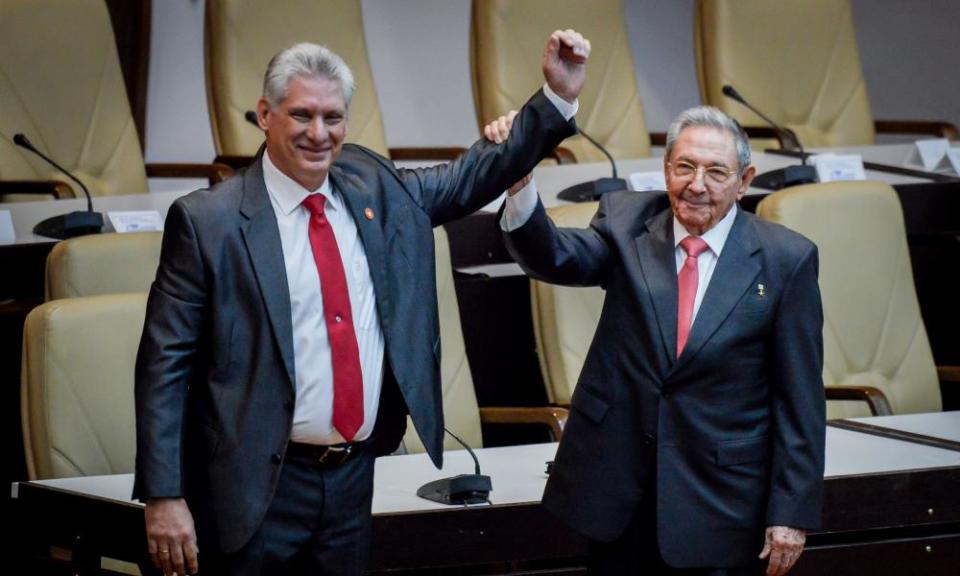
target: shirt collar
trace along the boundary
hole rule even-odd
[[[268,192],[284,215],[288,215],[298,208],[311,193],[321,193],[327,198],[327,206],[335,210],[339,208],[339,204],[334,197],[330,182],[329,173],[320,188],[313,192],[308,190],[284,173],[271,161],[268,151],[265,150],[262,159],[264,181]]]
[[[738,208],[737,204],[734,203],[723,218],[715,225],[699,237],[704,240],[715,255],[719,256],[732,228]],[[676,248],[684,238],[691,235],[675,216],[673,217],[674,244]]]

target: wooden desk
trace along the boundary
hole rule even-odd
[[[436,471],[424,455],[386,457],[377,460],[374,503],[374,545],[371,568],[375,573],[408,574],[519,573],[523,570],[544,570],[538,574],[582,574],[586,551],[585,541],[546,513],[538,503],[545,484],[544,463],[554,455],[555,444],[546,444],[478,450],[483,471],[493,478],[492,506],[446,507],[416,498],[415,489],[427,481],[473,468],[465,452],[448,452],[445,471]],[[960,452],[831,427],[827,429],[824,529],[808,537],[808,548],[793,574],[955,575],[960,558]],[[95,563],[101,555],[136,561],[144,547],[142,506],[127,499],[132,486],[132,475],[25,482],[16,487],[27,549],[37,550],[37,542],[76,549],[75,564]],[[960,427],[960,413],[950,413],[951,422]]]

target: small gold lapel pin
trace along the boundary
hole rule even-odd
[[[368,207],[364,209],[364,213],[365,217],[369,220],[373,220],[374,218],[374,214],[373,209]]]
[[[757,285],[757,292],[758,296],[762,298],[765,297],[765,285],[761,283]]]

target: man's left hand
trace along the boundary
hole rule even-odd
[[[804,549],[806,534],[805,530],[781,526],[770,526],[766,530],[764,547],[758,558],[763,559],[770,558],[766,572],[767,576],[781,576],[786,574],[794,565]]]
[[[548,85],[556,94],[568,102],[572,103],[577,99],[586,79],[586,63],[591,49],[590,42],[577,32],[571,29],[559,30],[552,33],[545,48],[542,60],[542,70]]]

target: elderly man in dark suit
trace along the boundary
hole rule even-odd
[[[683,112],[669,129],[664,163],[667,193],[622,192],[604,195],[589,229],[556,229],[531,186],[511,188],[501,223],[510,251],[530,276],[556,284],[605,287],[606,295],[599,324],[572,399],[573,407],[542,502],[548,509],[591,540],[591,574],[752,574],[764,570],[760,559],[768,559],[766,574],[785,574],[803,551],[806,531],[820,523],[825,439],[825,406],[822,385],[822,312],[817,280],[817,248],[804,237],[778,225],[761,221],[736,206],[755,174],[746,135],[735,121],[715,108],[700,107]],[[510,117],[486,127],[487,138],[504,140]]]
[[[362,575],[368,556],[374,456],[395,450],[402,436],[408,411],[435,465],[441,465],[443,424],[432,227],[475,211],[520,177],[576,129],[570,121],[584,80],[589,43],[573,30],[555,32],[548,41],[541,64],[547,83],[519,113],[517,134],[508,146],[479,142],[451,164],[424,170],[396,170],[391,162],[359,146],[344,144],[353,81],[348,66],[335,54],[318,45],[299,44],[275,56],[267,70],[256,118],[266,133],[266,145],[246,171],[220,185],[182,197],[168,211],[159,271],[150,293],[136,373],[137,449],[135,496],[144,501],[149,554],[166,574],[198,571],[198,546],[205,573]]]

